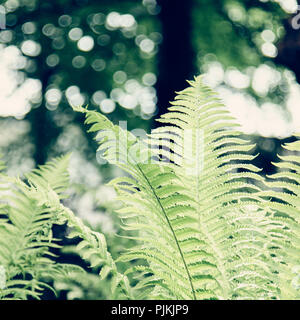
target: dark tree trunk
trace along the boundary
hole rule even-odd
[[[59,130],[54,123],[51,117],[51,111],[47,110],[46,106],[45,95],[48,84],[53,71],[45,70],[41,62],[38,60],[38,64],[40,72],[40,76],[42,87],[42,102],[40,106],[34,109],[29,113],[27,118],[31,124],[31,136],[35,145],[35,149],[33,157],[37,165],[43,165],[47,160],[48,153],[52,143],[55,141],[59,134]]]
[[[160,49],[158,67],[158,81],[156,86],[158,99],[158,113],[156,117],[157,118],[166,112],[170,101],[174,100],[175,91],[179,91],[187,87],[186,80],[191,80],[195,74],[195,61],[194,52],[192,47],[191,34],[191,18],[193,0],[158,0],[158,5],[162,8],[159,15],[161,24],[163,40]]]
[[[277,46],[278,50],[278,54],[275,59],[275,63],[280,64],[288,68],[294,72],[298,83],[300,83],[300,28],[295,29],[292,22],[294,18],[294,20],[300,27],[300,20],[298,16],[299,12],[297,12],[297,15],[294,15],[288,19],[284,21],[284,25],[286,33],[283,39],[279,42]],[[298,0],[298,4],[300,4],[300,1]]]

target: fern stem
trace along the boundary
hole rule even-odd
[[[101,262],[97,264],[98,268],[102,263],[102,267],[106,265],[111,268],[111,273],[115,276],[121,275],[122,279],[119,283],[119,286],[125,296],[129,299],[134,300],[134,297],[130,289],[126,285],[127,280],[129,282],[127,277],[120,273],[119,272],[117,267],[110,253],[104,247],[100,247],[98,242],[96,239],[95,234],[100,234],[91,230],[88,226],[84,225],[82,221],[74,215],[74,214],[70,209],[65,207],[61,203],[60,206],[62,212],[63,212],[69,227],[76,230],[76,236],[80,237],[80,238],[88,243],[88,249],[96,251]],[[85,260],[91,262],[83,257],[82,257]],[[102,251],[105,250],[105,252]]]
[[[194,287],[193,284],[191,275],[188,268],[182,251],[175,232],[168,217],[164,208],[162,205],[160,200],[156,193],[147,177],[144,173],[138,163],[137,166],[140,172],[144,178],[151,189],[156,199],[156,200],[160,207],[162,211],[170,229],[174,238],[174,239],[184,265],[184,267],[186,271],[190,285],[194,301],[195,300],[197,300]]]

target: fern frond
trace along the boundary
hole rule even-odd
[[[170,207],[165,207],[158,196],[158,190],[166,190],[172,185],[171,182],[174,179],[178,180],[173,171],[156,164],[152,165],[148,163],[152,157],[145,143],[138,140],[135,136],[119,127],[114,125],[104,116],[92,111],[85,111],[87,116],[86,122],[93,125],[89,131],[96,131],[103,129],[97,134],[96,138],[100,144],[99,150],[104,151],[104,155],[108,161],[115,163],[117,154],[118,158],[117,164],[131,175],[133,179],[129,180],[119,181],[113,184],[121,196],[124,192],[124,184],[127,189],[129,184],[131,191],[137,190],[131,196],[123,199],[125,203],[129,206],[137,221],[129,225],[130,228],[137,229],[133,224],[144,221],[147,224],[157,226],[149,230],[149,234],[143,232],[143,237],[151,239],[155,239],[155,245],[148,248],[150,250],[135,251],[133,256],[147,260],[152,263],[165,268],[164,277],[168,287],[176,289],[173,277],[180,280],[178,287],[182,288],[176,290],[176,297],[180,298],[191,299],[196,297],[195,292],[188,268],[176,234],[176,229],[182,229],[182,226],[178,226],[173,225],[169,215],[174,208]],[[189,201],[182,201],[186,205],[181,208],[182,214],[189,212]],[[164,260],[166,252],[169,252],[168,258],[171,260],[167,263]],[[186,228],[189,229],[190,221],[185,221]],[[128,252],[127,259],[130,260],[132,256]],[[171,266],[178,266],[176,270],[171,268]],[[186,283],[189,283],[189,289],[186,288]]]
[[[273,203],[270,211],[269,201],[261,187],[263,178],[257,174],[260,170],[250,163],[256,157],[248,153],[254,146],[240,137],[236,122],[214,92],[203,84],[201,76],[190,82],[190,87],[178,93],[168,112],[158,120],[165,125],[154,130],[147,141],[141,141],[129,132],[111,123],[104,115],[80,107],[77,111],[86,113],[86,123],[91,126],[90,131],[97,132],[96,138],[99,144],[99,150],[107,160],[123,169],[131,177],[117,178],[111,182],[124,206],[119,212],[124,222],[124,230],[136,231],[138,245],[120,257],[121,261],[143,260],[148,263],[137,270],[146,275],[137,286],[153,290],[148,298],[168,297],[174,299],[279,299],[292,290],[285,282],[285,273],[286,267],[283,262],[287,252],[295,252],[295,245],[290,237],[296,238],[297,220],[296,213],[292,213],[299,200],[286,193],[282,199],[293,206],[283,206],[289,212],[284,215],[276,215]],[[292,169],[298,169],[295,159],[289,158],[293,163]],[[283,203],[276,202],[277,210]],[[298,190],[295,186],[288,185],[289,189],[294,188]]]
[[[6,283],[0,290],[0,297],[3,298],[25,299],[30,296],[38,299],[44,287],[49,287],[42,279],[51,278],[58,276],[63,273],[63,267],[54,263],[51,258],[52,254],[49,248],[58,248],[57,239],[53,238],[51,229],[53,224],[58,224],[63,222],[54,208],[47,206],[44,200],[45,195],[49,193],[50,185],[59,192],[63,191],[68,183],[63,172],[67,165],[67,157],[52,161],[27,176],[28,180],[28,184],[18,179],[11,178],[4,175],[1,178],[1,183],[6,191],[1,194],[5,204],[1,211],[0,226],[0,264],[5,271]],[[52,192],[51,197],[60,197],[51,188]]]
[[[115,263],[111,255],[108,251],[105,238],[103,234],[93,231],[83,223],[81,219],[75,216],[71,210],[61,205],[60,208],[61,213],[66,219],[71,231],[69,234],[69,238],[80,238],[82,239],[76,247],[77,251],[81,255],[83,259],[89,261],[92,268],[101,267],[99,274],[101,280],[105,280],[108,276],[112,277],[110,281],[111,285],[111,291],[112,297],[114,297],[119,287],[127,299],[134,299],[134,293],[131,287],[127,276],[119,272]]]
[[[268,209],[274,217],[274,219],[277,223],[277,235],[278,241],[277,245],[280,249],[275,251],[277,261],[281,264],[281,272],[282,278],[280,279],[281,299],[300,299],[299,287],[293,285],[293,281],[297,276],[294,271],[300,264],[300,259],[299,255],[300,249],[300,188],[299,189],[300,181],[300,145],[299,140],[294,141],[283,146],[285,150],[292,152],[294,154],[279,156],[282,162],[274,163],[281,171],[267,177],[269,178],[265,183],[270,189],[263,192],[262,195],[268,199]],[[295,136],[300,138],[300,135]]]
[[[30,173],[25,176],[30,183],[34,186],[38,186],[43,187],[46,189],[49,187],[55,192],[62,197],[62,193],[65,192],[68,187],[69,183],[69,179],[68,168],[69,163],[70,155],[64,155],[66,156],[59,157],[52,160],[37,169],[32,170]]]
[[[155,130],[149,138],[161,147],[155,149],[158,154],[158,158],[166,158],[172,161],[167,165],[172,167],[187,191],[187,195],[196,201],[194,216],[198,222],[197,229],[197,237],[205,242],[205,252],[210,258],[210,262],[216,266],[215,272],[210,274],[218,285],[212,289],[217,298],[228,299],[236,298],[241,299],[249,297],[262,298],[279,298],[278,280],[276,274],[277,270],[271,257],[275,250],[270,250],[276,244],[276,235],[269,230],[268,226],[279,229],[274,220],[265,209],[265,203],[260,199],[261,194],[259,184],[265,180],[257,174],[259,170],[249,162],[255,158],[247,153],[254,147],[239,137],[240,133],[236,130],[237,124],[213,91],[202,83],[200,76],[190,83],[190,87],[180,92],[170,108],[170,112],[158,120],[169,125]],[[199,291],[204,292],[210,283],[204,281],[199,287]],[[264,265],[266,268],[258,269],[258,265]],[[202,274],[202,269],[193,271]],[[264,261],[270,261],[267,265]]]

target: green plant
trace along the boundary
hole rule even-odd
[[[282,157],[282,161],[276,165],[287,170],[278,173],[266,180],[258,173],[259,169],[251,164],[252,157],[248,152],[254,147],[241,138],[235,121],[213,91],[202,83],[202,77],[197,77],[189,87],[178,94],[168,113],[158,120],[166,125],[154,130],[145,142],[109,121],[103,114],[80,107],[73,108],[85,114],[91,132],[97,132],[96,138],[99,143],[99,150],[110,163],[117,165],[126,172],[123,176],[109,182],[116,190],[123,205],[119,212],[125,230],[133,234],[137,245],[129,249],[115,261],[108,251],[104,236],[88,227],[61,203],[61,193],[66,187],[65,172],[67,158],[58,159],[27,176],[29,185],[14,179],[13,182],[20,191],[12,198],[18,209],[13,206],[5,206],[5,215],[0,224],[0,264],[6,268],[7,287],[0,290],[1,297],[24,298],[30,294],[37,298],[41,287],[39,279],[44,277],[39,268],[39,263],[46,264],[47,276],[56,277],[66,270],[70,272],[70,266],[55,264],[45,257],[55,242],[51,237],[51,224],[66,222],[71,230],[69,237],[81,238],[76,250],[93,266],[100,268],[100,278],[109,281],[113,297],[120,293],[128,299],[299,299],[299,290],[293,283],[295,269],[299,264],[299,169],[300,157],[295,154]],[[17,261],[10,241],[24,241],[23,247],[18,247]],[[130,263],[125,274],[119,271],[118,262]],[[285,147],[293,151],[300,151],[299,141]],[[29,280],[14,280],[19,274],[32,275]],[[32,211],[38,217],[32,226]],[[21,230],[31,230],[21,238]],[[9,180],[3,176],[4,182]]]
[[[296,206],[292,216],[288,206],[282,205],[284,216],[272,208],[276,204],[269,200],[273,192],[263,190],[264,178],[258,174],[259,170],[249,162],[255,157],[246,153],[255,147],[239,137],[241,133],[235,129],[237,124],[213,91],[202,83],[202,79],[199,77],[190,83],[190,87],[179,93],[169,109],[170,112],[158,120],[166,125],[153,131],[147,142],[141,141],[132,134],[113,124],[104,116],[94,111],[79,108],[75,110],[86,113],[86,123],[91,125],[90,132],[98,132],[96,138],[100,144],[99,149],[107,160],[116,164],[128,173],[129,177],[118,178],[111,182],[116,189],[124,206],[120,213],[124,221],[124,229],[134,230],[139,234],[136,238],[138,245],[119,258],[123,261],[141,259],[148,262],[127,272],[142,272],[145,276],[137,286],[154,288],[147,298],[198,299],[273,299],[297,297],[298,293],[291,285],[291,271],[299,262],[297,255],[287,254],[288,250],[298,252],[299,226],[295,218],[299,212]],[[280,195],[285,199],[289,196],[281,191]]]
[[[69,237],[79,236],[82,240],[77,247],[77,251],[83,253],[83,258],[90,262],[92,268],[100,264],[105,266],[101,271],[101,278],[108,269],[116,279],[111,281],[116,287],[122,283],[127,284],[126,277],[115,271],[116,267],[110,255],[107,251],[106,242],[102,234],[94,232],[89,228],[67,208],[62,205],[61,200],[65,198],[64,192],[69,185],[67,169],[70,157],[66,156],[54,160],[27,175],[26,182],[1,174],[0,181],[2,199],[0,221],[0,299],[27,299],[31,297],[39,299],[45,287],[52,289],[48,284],[48,280],[61,280],[82,277],[83,270],[76,266],[56,263],[51,248],[60,248],[59,239],[52,238],[52,226],[67,223],[71,231]],[[5,169],[2,161],[1,168]]]
[[[5,275],[6,280],[0,291],[0,298],[6,298],[25,299],[29,297],[38,298],[42,291],[43,287],[49,287],[43,279],[64,276],[73,270],[77,270],[76,266],[61,265],[54,262],[50,249],[60,247],[57,243],[57,239],[53,238],[51,229],[54,224],[60,224],[64,222],[54,209],[48,206],[46,199],[54,195],[54,196],[61,199],[68,184],[67,168],[68,162],[68,156],[55,160],[42,167],[38,170],[35,170],[26,176],[27,183],[17,178],[12,178],[2,174],[0,177],[1,195],[0,236],[0,264]]]

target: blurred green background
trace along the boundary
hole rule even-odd
[[[280,143],[292,140],[291,136],[300,126],[300,53],[299,34],[296,0],[213,0],[135,0],[55,0],[51,1],[29,0],[0,0],[0,19],[5,20],[5,27],[0,30],[0,146],[9,173],[21,175],[51,158],[72,151],[70,168],[71,184],[70,197],[66,202],[76,213],[96,229],[106,234],[114,255],[130,245],[130,241],[114,236],[122,233],[114,211],[117,205],[114,201],[114,192],[104,184],[121,172],[103,163],[96,155],[96,144],[84,126],[82,116],[73,112],[70,105],[86,105],[105,114],[116,123],[126,120],[128,129],[142,129],[149,132],[156,124],[154,119],[165,112],[176,91],[183,89],[194,75],[205,73],[205,81],[216,90],[241,124],[244,134],[257,144],[254,154],[261,153],[255,162],[266,174],[275,170],[271,163],[280,151]],[[106,283],[98,284],[92,269],[90,277],[54,284],[60,293],[60,298],[105,299],[109,297]],[[69,246],[61,257],[61,261],[75,262],[87,267],[72,251]],[[56,229],[57,235],[64,238],[65,229]],[[50,292],[45,298],[53,298]]]

